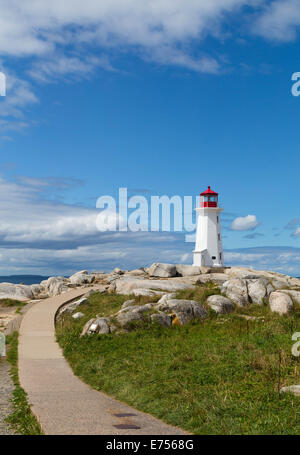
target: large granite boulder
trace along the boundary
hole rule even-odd
[[[95,279],[95,275],[88,275],[87,271],[82,271],[74,274],[69,278],[71,284],[78,286],[84,285],[87,284],[91,284]]]
[[[227,298],[223,296],[219,295],[212,295],[207,298],[207,303],[211,309],[213,309],[216,313],[220,314],[224,314],[234,312],[235,308],[234,304]]]
[[[285,289],[289,287],[289,282],[287,280],[281,279],[274,279],[276,280],[272,280],[271,283],[274,289],[277,290]]]
[[[180,324],[185,324],[194,319],[202,319],[207,318],[208,314],[204,307],[196,301],[191,300],[175,299],[167,300],[167,301],[156,306],[156,309],[163,312],[170,312],[175,314]]]
[[[169,293],[165,294],[161,297],[157,303],[158,304],[166,302],[168,300],[174,299],[176,297],[176,293]]]
[[[271,311],[279,314],[282,315],[290,313],[293,309],[294,306],[291,297],[286,293],[284,293],[279,291],[275,291],[270,294],[269,303]]]
[[[51,277],[46,280],[45,280],[40,283],[43,288],[44,288],[46,293],[50,296],[55,296],[61,294],[61,293],[69,291],[68,284],[68,280],[64,277]]]
[[[294,290],[287,290],[283,289],[279,291],[282,293],[285,293],[289,295],[292,299],[294,303],[299,304],[300,304],[300,291]]]
[[[262,305],[264,302],[264,300],[267,296],[267,288],[268,280],[267,280],[263,278],[258,278],[260,279],[255,279],[247,280],[248,290],[249,299],[252,303]]]
[[[248,304],[248,295],[247,282],[243,279],[237,278],[226,281],[223,285],[222,290],[230,300],[234,302],[237,306],[242,307],[247,306]]]
[[[97,317],[99,318],[94,318],[88,321],[85,325],[81,333],[81,337],[87,334],[88,335],[95,333],[100,334],[106,334],[110,333],[109,319],[107,318]]]
[[[27,301],[33,299],[34,296],[32,291],[31,286],[3,282],[1,283],[0,284],[0,299],[4,299],[5,298],[17,300],[22,301]]]
[[[120,311],[116,316],[116,320],[121,327],[125,327],[129,325],[130,323],[135,322],[142,322],[143,318],[142,312],[138,311]]]
[[[31,288],[32,293],[34,298],[37,298],[42,295],[43,296],[45,296],[44,291],[45,293],[44,287],[40,284],[34,284],[30,286]]]
[[[152,280],[135,277],[131,277],[125,276],[114,281],[110,286],[109,290],[118,294],[122,294],[127,295],[132,294],[135,289],[147,289],[160,291],[175,292],[185,289],[190,289],[194,287],[192,284],[180,281],[175,278],[171,280]]]
[[[177,273],[176,268],[176,266],[172,264],[158,263],[154,263],[147,269],[146,270],[149,276],[166,278],[175,277]]]
[[[164,292],[160,291],[156,291],[149,289],[148,289],[139,288],[135,289],[131,292],[136,296],[142,296],[153,297],[161,295],[164,295]]]
[[[202,268],[198,266],[188,265],[181,264],[177,264],[176,267],[177,274],[181,276],[190,276],[199,275],[204,272],[202,272]]]
[[[62,307],[59,312],[59,315],[61,315],[65,313],[72,313],[80,306],[88,302],[88,298],[84,297],[81,298],[73,302],[67,304]]]
[[[152,314],[150,318],[153,323],[156,323],[164,327],[170,327],[172,323],[172,320],[170,316],[162,312],[160,312]]]

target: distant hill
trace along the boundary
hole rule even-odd
[[[48,276],[32,275],[12,275],[8,276],[0,276],[0,283],[5,282],[17,284],[23,284],[28,285],[40,283],[41,281],[49,278]]]

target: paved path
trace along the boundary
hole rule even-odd
[[[34,305],[25,315],[21,324],[19,346],[19,373],[21,385],[27,393],[29,402],[33,412],[37,417],[45,434],[62,434],[67,435],[78,434],[85,435],[89,434],[122,435],[144,434],[157,435],[184,435],[183,430],[170,426],[147,414],[138,411],[106,395],[91,388],[75,376],[63,356],[60,348],[55,339],[54,317],[57,310],[62,304],[85,293],[89,289],[69,291],[59,296],[46,299]]]
[[[13,394],[14,386],[12,380],[10,376],[10,366],[4,358],[0,358],[0,435],[8,435],[15,434],[13,430],[10,427],[5,421],[6,417],[12,412],[12,408],[11,399]]]

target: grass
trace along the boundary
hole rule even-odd
[[[300,398],[287,394],[278,394],[282,386],[300,383],[300,360],[291,355],[292,334],[300,329],[300,313],[298,309],[293,315],[281,317],[271,313],[266,305],[253,305],[229,315],[216,316],[211,310],[210,318],[201,323],[195,321],[184,326],[174,326],[167,328],[147,324],[143,327],[124,334],[94,335],[78,338],[85,322],[96,315],[106,316],[117,311],[128,296],[94,294],[88,303],[79,308],[85,315],[82,319],[74,321],[69,314],[57,324],[57,337],[66,357],[76,374],[93,387],[171,424],[179,426],[195,434],[299,434]],[[203,303],[206,296],[216,292],[211,285],[197,287],[195,291],[186,290],[177,294],[181,298],[191,298]],[[247,321],[241,314],[257,317]]]
[[[5,298],[1,299],[0,300],[0,307],[16,307],[20,308],[26,305],[27,305],[28,302],[25,302],[13,299]]]
[[[8,336],[6,340],[9,347],[7,355],[7,359],[11,366],[11,375],[15,388],[13,394],[12,405],[13,403],[13,412],[8,416],[7,421],[14,429],[18,433],[25,435],[39,435],[43,433],[38,422],[32,413],[28,402],[26,393],[20,385],[18,371],[18,333],[14,332],[12,335]]]

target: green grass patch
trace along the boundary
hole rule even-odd
[[[28,302],[25,302],[13,299],[5,298],[1,299],[0,300],[0,307],[18,307],[20,308],[26,305],[27,305]]]
[[[14,332],[12,335],[8,336],[6,340],[9,347],[7,355],[7,359],[11,366],[11,374],[15,389],[14,389],[12,402],[13,406],[13,410],[6,420],[14,429],[18,433],[26,435],[39,435],[43,434],[40,426],[34,415],[32,413],[28,402],[26,393],[19,383],[18,366],[18,333]]]
[[[293,332],[300,331],[300,315],[298,311],[294,315],[281,317],[271,313],[266,306],[251,305],[246,309],[238,309],[237,313],[210,318],[200,323],[195,321],[185,326],[174,326],[166,328],[148,324],[125,334],[93,335],[79,338],[83,326],[88,319],[97,315],[108,316],[119,309],[128,296],[94,294],[89,303],[81,305],[80,310],[85,314],[84,318],[74,321],[69,314],[57,323],[57,336],[64,353],[75,373],[94,388],[155,416],[170,424],[176,425],[196,434],[299,434],[300,410],[300,398],[287,394],[278,394],[282,386],[300,383],[300,359],[292,356],[291,352]],[[191,298],[203,302],[208,293],[218,293],[210,286],[200,286],[194,291],[181,291],[177,298]],[[243,319],[242,314],[258,318],[249,320]]]

